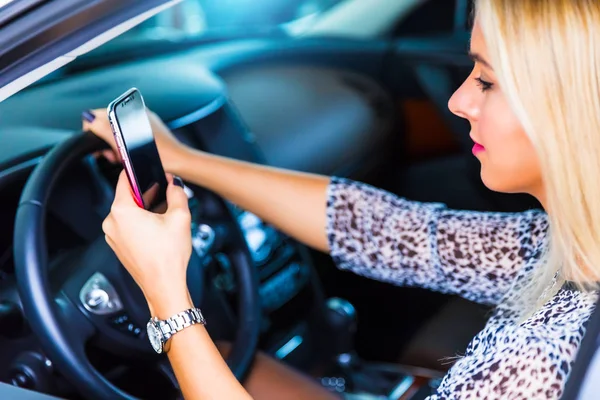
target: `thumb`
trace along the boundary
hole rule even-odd
[[[129,180],[125,171],[126,170],[122,170],[119,176],[115,191],[115,196],[114,200],[113,205],[120,206],[130,206],[136,204]]]
[[[180,178],[174,177],[170,174],[167,174],[168,187],[166,193],[168,208],[167,213],[176,210],[182,210],[189,211],[188,198],[183,188],[183,183]]]

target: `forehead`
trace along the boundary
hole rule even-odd
[[[476,53],[483,57],[487,57],[487,48],[484,40],[483,33],[479,24],[476,22],[473,27],[471,34],[470,45],[470,49],[471,53]]]

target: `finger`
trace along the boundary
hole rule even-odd
[[[118,164],[116,163],[120,162],[120,158],[116,155],[114,151],[110,150],[102,150],[104,151],[100,151],[93,153],[94,158],[98,159],[102,157],[109,162],[113,164]]]
[[[96,114],[92,111],[94,110],[86,110],[82,112],[82,118],[83,124],[82,126],[84,131],[88,131],[91,130],[92,123],[96,120]]]
[[[115,247],[115,242],[107,235],[105,235],[105,240],[111,249],[114,251]]]
[[[120,174],[116,187],[115,192],[115,196],[113,204],[113,207],[117,206],[122,207],[137,206],[137,205],[134,199],[134,194],[128,179],[125,171],[123,170]]]
[[[82,127],[83,130],[92,132],[110,145],[115,152],[116,150],[116,144],[107,114],[106,110],[100,109],[96,109],[92,110],[87,110],[82,113],[83,126]]]
[[[91,131],[95,132],[97,128],[101,125],[104,119],[107,118],[106,110],[98,109],[93,109],[91,110],[84,110],[82,113],[83,129],[86,131]]]
[[[169,185],[173,184],[182,188],[185,189],[185,185],[182,179],[170,173],[166,173],[166,179]]]
[[[104,158],[111,163],[115,164],[119,162],[120,162],[120,158],[114,151],[110,150],[105,150],[101,153]]]
[[[168,184],[166,196],[167,196],[168,212],[172,210],[182,210],[189,211],[188,198],[183,188],[183,183],[180,178],[171,176],[169,173],[167,177]]]
[[[113,223],[111,214],[109,214],[104,220],[102,224],[102,230],[105,234],[105,236],[108,236],[110,233],[112,229],[112,225]]]
[[[102,224],[102,231],[104,232],[105,236],[105,240],[110,247],[113,248],[114,241],[113,241],[111,236],[114,232],[114,225],[115,223],[114,218],[112,214],[109,214],[104,220]]]

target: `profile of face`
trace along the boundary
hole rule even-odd
[[[507,193],[528,193],[540,199],[543,195],[542,179],[539,163],[532,144],[499,85],[493,67],[490,62],[486,45],[480,25],[476,21],[472,32],[470,53],[475,65],[469,76],[451,98],[448,105],[451,112],[469,121],[471,128],[470,135],[474,142],[473,152],[481,164],[481,177],[484,184],[491,190]]]

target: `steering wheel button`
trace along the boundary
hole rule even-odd
[[[120,328],[120,327],[128,325],[130,323],[130,319],[128,315],[126,314],[119,314],[118,316],[112,317],[108,319],[110,325],[111,325],[116,328]]]
[[[103,290],[98,288],[90,291],[87,296],[86,301],[87,305],[91,307],[91,308],[95,308],[100,307],[108,303],[110,306],[109,298],[108,294]]]
[[[122,310],[122,304],[116,291],[112,285],[103,274],[97,272],[88,280],[81,290],[79,296],[80,300],[86,309],[91,312],[99,315],[110,314]]]

